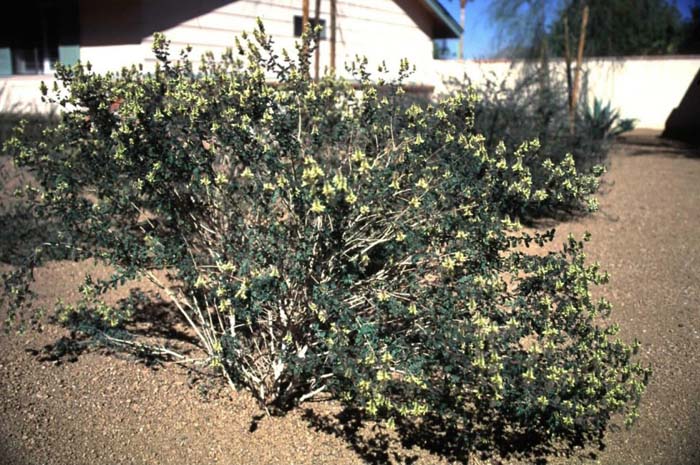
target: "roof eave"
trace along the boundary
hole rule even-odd
[[[460,38],[464,30],[457,22],[444,8],[443,6],[439,4],[437,0],[422,0],[426,5],[437,18],[440,24],[434,31],[433,38]]]

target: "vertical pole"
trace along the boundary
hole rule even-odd
[[[335,75],[336,67],[336,27],[337,5],[337,0],[330,0],[330,63],[330,70],[332,75]]]
[[[320,43],[321,45],[320,38],[317,41],[315,51],[314,76],[314,80],[318,81],[320,76]],[[315,0],[315,5],[314,28],[320,24],[320,6],[321,0]]]
[[[464,36],[466,16],[466,8],[467,0],[460,0],[460,23],[462,30],[462,34],[461,32],[459,39],[458,56],[459,60],[464,59]]]

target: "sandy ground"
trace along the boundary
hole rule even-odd
[[[0,464],[283,464],[438,463],[444,460],[416,448],[408,450],[392,443],[385,449],[385,438],[367,432],[363,441],[349,441],[338,429],[317,427],[309,419],[309,410],[332,418],[339,408],[331,402],[313,403],[282,418],[265,418],[248,395],[221,390],[206,378],[173,365],[156,369],[130,359],[92,350],[84,352],[72,362],[41,361],[42,346],[55,342],[66,332],[50,325],[43,333],[18,336],[0,336]],[[561,241],[569,231],[580,236],[585,230],[593,233],[588,255],[612,273],[612,281],[604,291],[615,306],[612,319],[620,323],[624,339],[638,338],[642,343],[641,357],[653,366],[654,374],[641,408],[641,418],[632,430],[613,430],[606,436],[607,449],[596,453],[593,463],[608,465],[700,465],[700,152],[657,140],[654,133],[638,131],[616,145],[601,197],[601,211],[593,216],[555,225]],[[45,303],[67,294],[84,273],[85,263],[51,263],[38,273],[38,288]]]

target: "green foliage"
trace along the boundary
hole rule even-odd
[[[85,302],[61,309],[64,320],[92,318],[102,330],[122,325],[139,307],[108,309],[102,301],[104,292],[136,278],[151,279],[189,323],[205,354],[204,363],[217,368],[235,385],[247,387],[271,412],[284,411],[321,392],[389,425],[427,425],[439,417],[445,430],[479,438],[465,447],[492,451],[517,438],[534,438],[527,448],[556,443],[572,446],[601,436],[615,413],[633,420],[649,371],[632,360],[637,347],[617,340],[615,327],[603,324],[611,308],[606,299],[593,299],[590,287],[607,281],[607,275],[584,261],[583,243],[570,238],[560,252],[541,251],[555,235],[526,233],[508,213],[562,200],[589,203],[589,178],[578,176],[571,157],[538,165],[540,181],[534,179],[527,161],[542,148],[537,139],[522,143],[512,152],[502,144],[489,151],[485,138],[474,131],[474,92],[457,92],[428,106],[401,105],[406,64],[397,80],[371,80],[363,61],[352,66],[361,87],[328,76],[316,82],[309,79],[310,36],[298,46],[299,58],[277,57],[261,26],[254,36],[217,60],[207,55],[197,70],[185,57],[171,62],[166,40],[158,34],[153,45],[158,64],[152,74],[133,68],[102,76],[81,65],[56,70],[62,86],[48,97],[66,108],[60,124],[45,130],[42,142],[23,142],[22,130],[6,145],[18,164],[32,171],[41,186],[26,189],[36,215],[60,219],[61,230],[54,247],[73,249],[75,259],[92,258],[115,269],[111,280],[87,279],[81,290]],[[9,283],[8,295],[23,295],[19,273]]]
[[[683,39],[678,48],[678,53],[689,54],[700,54],[700,0],[695,0],[694,4],[691,9],[691,18],[684,26],[684,32]]]
[[[562,57],[565,53],[565,20],[568,21],[569,43],[573,45],[570,52],[575,54],[575,46],[578,42],[584,2],[589,6],[589,18],[584,55],[601,57],[635,55],[653,55],[683,53],[698,53],[700,46],[697,24],[700,5],[696,0],[689,20],[684,20],[676,4],[667,0],[495,0],[490,2],[489,15],[498,29],[502,48],[496,55],[512,58],[540,58],[544,55]]]
[[[551,27],[550,38],[553,53],[558,56],[564,56],[564,17],[568,19],[570,31],[578,35],[584,3],[588,4],[590,10],[585,49],[585,56],[613,56],[670,54],[677,52],[679,44],[684,36],[684,27],[681,15],[676,5],[665,0],[572,0],[565,2],[558,18]],[[572,36],[569,43],[577,43],[577,39]]]

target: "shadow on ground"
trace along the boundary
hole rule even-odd
[[[103,322],[87,314],[78,314],[60,322],[53,318],[51,323],[57,323],[69,330],[69,334],[39,349],[27,349],[26,351],[37,358],[41,362],[51,362],[57,365],[66,362],[75,362],[84,352],[97,351],[106,355],[121,357],[128,357],[155,369],[173,358],[167,354],[152,350],[153,346],[172,350],[184,355],[190,354],[197,347],[197,339],[187,332],[186,322],[171,305],[152,296],[144,300],[144,294],[139,288],[132,288],[129,297],[118,300],[114,307],[132,304],[137,298],[141,301],[134,306],[132,318],[117,327],[110,327]]]
[[[664,155],[669,156],[675,156],[694,159],[700,159],[700,145],[696,145],[681,141],[661,137],[656,131],[639,130],[619,137],[618,142],[628,146],[629,150],[628,153],[633,156]]]
[[[501,465],[515,460],[533,464],[547,464],[549,458],[558,455],[574,456],[581,453],[581,449],[558,446],[534,434],[515,431],[507,427],[508,419],[484,419],[462,427],[454,427],[438,417],[424,417],[418,422],[398,422],[393,430],[365,420],[359,410],[345,409],[336,414],[319,413],[308,407],[304,412],[303,417],[313,429],[341,438],[367,463],[374,465],[392,463],[411,464],[416,462],[421,454],[410,453],[418,448],[445,459],[450,463],[481,463],[473,458],[478,457],[493,465]],[[595,453],[587,452],[589,458],[597,458]],[[600,449],[605,446],[599,442]]]

